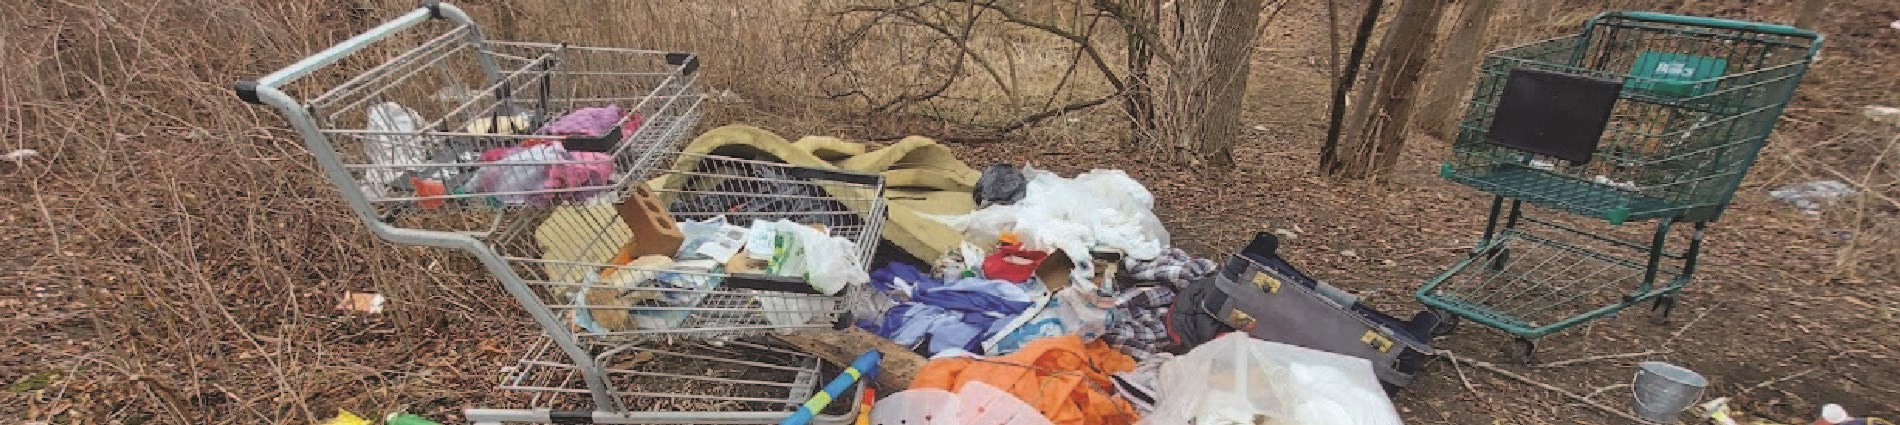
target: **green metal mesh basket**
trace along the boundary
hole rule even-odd
[[[1670,216],[1685,221],[1712,221],[1718,218],[1758,154],[1822,42],[1818,34],[1785,26],[1642,12],[1611,12],[1592,19],[1579,34],[1503,49],[1486,57],[1450,160],[1440,169],[1443,177],[1488,192],[1576,214],[1603,218],[1613,223]],[[1621,82],[1621,89],[1588,162],[1570,161],[1501,145],[1491,134],[1506,81],[1514,70],[1536,70]]]

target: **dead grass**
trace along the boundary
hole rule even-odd
[[[447,420],[464,407],[516,401],[492,391],[494,369],[520,351],[533,326],[467,258],[454,252],[393,246],[370,236],[321,180],[300,143],[271,111],[241,104],[230,94],[229,82],[266,73],[413,6],[410,1],[290,2],[251,0],[122,1],[56,0],[0,4],[0,150],[37,149],[40,157],[0,167],[0,304],[13,315],[0,321],[6,352],[0,356],[0,418],[63,423],[312,423],[341,407],[368,414],[403,408]],[[844,54],[855,74],[838,74],[839,0],[628,2],[483,0],[465,6],[499,38],[690,50],[704,57],[708,92],[732,91],[707,122],[756,121],[786,133],[863,134],[956,131],[939,120],[912,118],[921,113],[980,123],[1010,108],[1040,106],[1004,93],[1048,93],[1073,55],[1028,35],[1006,34],[981,40],[989,60],[1007,67],[994,79],[976,74],[941,100],[869,117],[862,99],[822,100],[837,89],[881,90],[881,96],[912,88],[930,72],[925,68],[879,68],[928,56],[906,48],[904,31],[886,28]],[[1855,237],[1828,245],[1810,233],[1794,236],[1800,245],[1834,253],[1838,281],[1890,289],[1900,260],[1900,219],[1873,194],[1899,198],[1893,140],[1857,118],[1861,104],[1900,104],[1900,70],[1890,57],[1900,39],[1886,32],[1878,1],[1844,1],[1828,19],[1831,46],[1745,189],[1754,204],[1774,185],[1839,175],[1860,179],[1869,194],[1814,222],[1772,226],[1782,232],[1848,231]],[[1242,154],[1308,164],[1323,111],[1325,41],[1313,15],[1295,9],[1263,37],[1246,119],[1262,124],[1246,137],[1262,140]],[[1031,158],[1040,145],[1108,145],[1125,126],[1109,113],[1092,113],[1049,123],[997,147]],[[1538,22],[1519,13],[1499,19],[1498,44],[1516,42],[1570,28],[1588,14],[1564,12]],[[1743,7],[1722,1],[1611,3],[1771,19],[1793,15],[1792,2]],[[378,291],[393,300],[388,313],[365,319],[330,309],[345,291]],[[1227,230],[1172,221],[1186,246],[1208,254],[1231,248]],[[1252,196],[1204,187],[1217,180],[1158,181],[1166,194]],[[1112,149],[1051,154],[1050,160],[1094,164],[1080,155],[1115,155]],[[1357,192],[1389,189],[1317,183],[1319,189]],[[1800,221],[1796,215],[1767,213],[1746,216]],[[1228,218],[1257,217],[1260,212],[1234,210]],[[1063,8],[1035,11],[1061,17]]]

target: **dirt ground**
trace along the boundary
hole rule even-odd
[[[340,407],[370,413],[402,409],[451,422],[463,408],[519,405],[521,396],[494,391],[496,371],[524,351],[535,327],[466,257],[450,252],[377,243],[341,208],[294,141],[253,124],[264,111],[230,105],[224,79],[282,63],[174,64],[144,57],[171,73],[196,69],[209,82],[130,75],[99,79],[100,86],[143,81],[129,93],[163,89],[200,94],[176,110],[218,109],[242,112],[165,119],[166,108],[129,106],[160,124],[114,133],[117,115],[101,113],[96,127],[36,111],[92,102],[83,83],[49,90],[44,99],[8,110],[5,148],[35,147],[41,134],[61,135],[65,143],[27,165],[0,164],[0,336],[9,349],[0,358],[0,423],[313,423]],[[1437,342],[1439,347],[1618,408],[1627,406],[1635,362],[1661,359],[1693,369],[1710,378],[1709,396],[1733,396],[1735,408],[1769,419],[1804,424],[1820,403],[1842,403],[1855,413],[1900,417],[1900,218],[1899,206],[1877,199],[1839,205],[1813,218],[1767,196],[1778,185],[1848,175],[1893,175],[1877,163],[1894,130],[1871,125],[1858,114],[1862,104],[1900,105],[1900,31],[1886,27],[1900,12],[1890,0],[1836,0],[1822,27],[1830,43],[1728,213],[1709,233],[1699,272],[1670,324],[1652,326],[1638,309],[1546,337],[1538,349],[1546,368],[1508,364],[1508,335],[1471,325]],[[1320,9],[1307,5],[1281,16],[1257,50],[1245,132],[1234,170],[1207,170],[1122,152],[1108,130],[1124,126],[1105,108],[1059,118],[1003,141],[954,144],[962,159],[973,164],[1024,162],[1063,173],[1120,167],[1149,186],[1177,245],[1207,257],[1233,252],[1256,231],[1291,230],[1284,254],[1309,273],[1356,293],[1372,304],[1402,317],[1419,308],[1411,297],[1419,285],[1462,257],[1480,233],[1489,196],[1436,177],[1447,142],[1412,137],[1396,172],[1381,182],[1333,182],[1314,173],[1325,105],[1323,41],[1291,38],[1325,22]],[[1408,424],[1621,424],[1624,420],[1491,372],[1439,360],[1395,398]],[[760,103],[723,104],[705,123],[751,122],[790,136],[878,134],[901,123]],[[1790,2],[1614,2],[1610,5],[1784,21],[1793,12]],[[393,299],[387,314],[365,317],[328,309],[343,290],[379,291]],[[1525,41],[1557,29],[1538,27],[1493,37]],[[218,129],[222,150],[206,151],[203,128]],[[217,36],[189,39],[211,49]]]
[[[1842,165],[1880,153],[1878,143],[1844,151],[1813,149],[1814,141],[1856,135],[1858,106],[1895,101],[1900,94],[1891,76],[1868,80],[1860,59],[1894,70],[1890,54],[1900,51],[1900,32],[1876,25],[1900,16],[1900,9],[1871,3],[1839,2],[1831,8],[1829,46],[1726,216],[1710,228],[1698,272],[1669,324],[1651,325],[1645,305],[1541,339],[1537,348],[1540,363],[1565,363],[1559,367],[1508,366],[1509,335],[1468,325],[1436,345],[1464,357],[1495,362],[1528,377],[1617,408],[1627,408],[1635,362],[1663,360],[1696,370],[1709,379],[1708,397],[1733,396],[1733,406],[1764,419],[1805,424],[1820,403],[1840,403],[1859,415],[1900,416],[1900,286],[1900,277],[1889,271],[1861,275],[1861,280],[1833,278],[1841,246],[1838,216],[1854,213],[1841,207],[1811,218],[1766,195],[1772,187],[1826,177],[1794,157],[1810,155]],[[1056,133],[1059,143],[970,145],[966,157],[1028,162],[1067,174],[1094,168],[1122,168],[1150,186],[1177,245],[1209,257],[1234,252],[1256,231],[1294,230],[1300,237],[1285,246],[1286,255],[1310,274],[1351,290],[1402,318],[1420,308],[1411,296],[1421,284],[1465,256],[1482,229],[1491,196],[1436,177],[1438,164],[1449,152],[1449,143],[1424,137],[1412,138],[1398,171],[1383,183],[1341,183],[1318,177],[1313,162],[1324,126],[1313,124],[1324,107],[1321,92],[1252,96],[1248,115],[1257,126],[1237,153],[1238,171],[1207,171],[1137,160],[1115,153],[1114,145]],[[1408,423],[1598,424],[1627,422],[1556,394],[1489,372],[1437,360],[1395,399]],[[1255,78],[1267,77],[1263,91],[1276,91],[1275,81],[1325,77],[1298,62],[1311,56],[1269,51],[1257,65]],[[1876,212],[1890,222],[1900,206],[1887,206]],[[1075,122],[1056,125],[1080,128],[1098,124]]]

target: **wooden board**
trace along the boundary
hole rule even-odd
[[[790,334],[778,335],[779,339],[841,367],[847,366],[867,350],[875,349],[881,352],[882,357],[876,379],[879,391],[888,394],[906,389],[916,374],[928,360],[908,348],[862,329],[852,328],[844,331],[830,330],[803,331]]]

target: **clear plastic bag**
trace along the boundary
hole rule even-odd
[[[1264,423],[1278,425],[1398,425],[1402,423],[1375,376],[1370,363],[1363,359],[1250,338],[1241,333],[1229,333],[1161,365],[1157,395],[1161,395],[1152,413],[1144,417],[1139,424],[1152,425],[1193,423],[1199,425],[1247,425]]]
[[[683,259],[708,258],[723,264],[730,260],[744,245],[749,229],[729,224],[723,215],[700,221],[683,221],[678,224],[685,239],[675,257]]]

